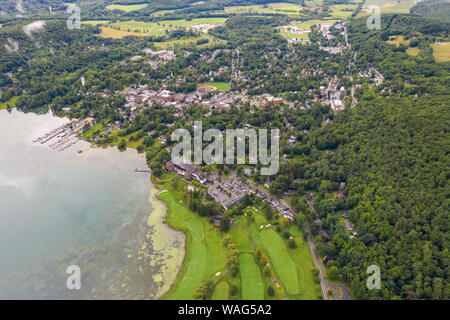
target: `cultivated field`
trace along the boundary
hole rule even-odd
[[[227,82],[213,82],[207,84],[207,89],[210,91],[225,91],[229,90],[229,83]]]
[[[106,9],[111,10],[118,10],[126,12],[130,12],[140,10],[148,6],[148,4],[133,4],[131,5],[108,5],[106,8]]]
[[[229,284],[225,281],[220,281],[216,286],[214,290],[214,292],[211,298],[211,300],[228,300],[229,294]]]
[[[242,299],[247,300],[264,300],[264,285],[261,276],[260,270],[258,266],[255,261],[253,254],[245,253],[239,254],[239,264],[241,276],[242,290]]]
[[[450,42],[439,42],[431,45],[431,46],[433,50],[433,57],[435,58],[436,62],[445,62],[450,61]]]

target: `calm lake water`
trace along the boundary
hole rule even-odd
[[[184,236],[170,229],[162,223],[164,212],[163,206],[152,198],[156,191],[151,185],[148,173],[135,173],[134,168],[146,168],[145,159],[134,150],[120,152],[115,148],[91,148],[87,142],[81,141],[61,153],[51,149],[48,144],[32,143],[33,140],[68,121],[48,113],[40,115],[15,111],[0,110],[0,299],[20,298],[25,299],[156,299],[166,292],[174,280],[181,265],[184,254]],[[81,270],[81,290],[67,290],[66,285],[66,267],[77,264]]]

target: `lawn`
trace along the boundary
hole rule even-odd
[[[404,35],[399,35],[395,36],[390,36],[388,42],[387,40],[386,43],[391,44],[397,45],[395,46],[398,47],[402,44],[407,46],[408,44],[409,46],[409,40],[405,40],[403,36]]]
[[[98,25],[103,25],[109,23],[109,20],[88,20],[86,21],[81,21],[81,24],[87,24],[95,26]]]
[[[277,276],[284,286],[288,294],[292,295],[296,295],[300,293],[299,283],[296,266],[294,262],[291,258],[285,243],[280,235],[272,228],[263,228],[258,232],[254,232],[254,239],[257,246],[265,250],[269,256],[276,274]]]
[[[244,229],[232,228],[230,232],[233,239],[234,244],[235,243],[239,253],[249,253],[253,254],[254,250],[254,248],[249,237],[249,235],[248,230]]]
[[[213,294],[211,298],[211,300],[228,300],[229,294],[229,284],[225,281],[220,281],[216,286]]]
[[[213,82],[207,84],[207,89],[210,91],[228,91],[229,89],[229,83],[227,82]]]
[[[89,139],[95,136],[102,131],[102,130],[104,126],[102,122],[100,122],[90,127],[88,130],[81,133],[81,137],[84,139]]]
[[[245,253],[239,254],[239,262],[241,278],[242,290],[242,299],[247,300],[264,300],[264,285],[261,276],[260,270],[258,266],[255,261],[253,254]]]
[[[176,281],[170,290],[163,298],[171,300],[189,300],[193,299],[196,290],[206,278],[212,277],[217,272],[223,272],[226,268],[225,264],[226,256],[225,249],[222,244],[222,240],[219,231],[212,226],[206,219],[200,217],[180,203],[180,199],[174,192],[168,191],[159,194],[158,198],[166,203],[168,210],[166,220],[168,224],[171,228],[185,232],[187,238],[186,245],[186,255]]]
[[[434,56],[436,62],[445,62],[450,61],[450,42],[441,42],[439,43],[435,43],[431,45],[431,46],[433,50],[433,58]]]
[[[146,36],[146,34],[145,33],[137,32],[132,32],[120,30],[117,30],[112,28],[101,26],[100,29],[101,31],[100,36],[104,38],[120,39],[125,37],[128,36]]]
[[[415,56],[419,54],[421,50],[417,47],[409,47],[406,51],[407,54],[413,56]]]
[[[139,4],[123,5],[117,4],[119,5],[110,5],[106,6],[106,9],[111,10],[118,10],[126,12],[130,12],[140,10],[148,6],[148,4]]]

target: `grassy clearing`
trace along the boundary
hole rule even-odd
[[[314,269],[316,269],[310,248],[308,242],[303,239],[303,233],[299,230],[297,226],[290,226],[289,231],[294,238],[297,246],[297,249],[288,249],[290,257],[294,261],[296,266],[300,289],[300,293],[294,298],[301,299],[306,299],[310,300],[319,299],[322,295],[320,285],[315,282],[312,273]],[[285,240],[286,244],[287,246],[287,240]]]
[[[142,9],[148,6],[148,4],[137,4],[125,5],[121,5],[117,4],[119,5],[110,5],[106,6],[106,9],[111,10],[118,10],[122,11],[127,12],[137,11]]]
[[[9,101],[5,102],[0,102],[0,110],[5,109],[9,106],[8,105],[12,107],[13,108],[14,108],[17,101],[19,97],[20,96],[16,96],[12,97]]]
[[[433,58],[434,56],[436,62],[445,62],[450,61],[450,42],[441,42],[439,43],[435,43],[431,45],[431,46],[433,50]]]
[[[247,300],[264,300],[264,285],[261,276],[260,270],[254,259],[253,255],[248,253],[243,253],[239,255],[239,261],[241,277],[242,289],[242,299]]]
[[[388,42],[387,40],[386,43],[391,44],[397,45],[395,46],[398,47],[402,44],[407,46],[408,44],[409,46],[409,40],[405,40],[403,35],[399,35],[395,36],[390,36]]]
[[[280,280],[285,288],[288,294],[295,295],[299,294],[300,292],[296,267],[294,262],[291,258],[285,243],[279,234],[274,230],[270,228],[263,228],[259,233],[255,232],[255,241],[257,245],[266,251],[272,261],[273,267],[277,276]]]
[[[211,298],[211,300],[228,300],[229,294],[229,284],[225,281],[220,281],[216,286],[213,294]]]
[[[81,24],[86,24],[95,26],[99,25],[103,25],[109,23],[109,20],[88,20],[86,21],[81,21]]]
[[[406,50],[406,52],[407,54],[412,56],[416,56],[422,51],[417,47],[411,47]]]
[[[196,290],[206,278],[213,277],[216,272],[223,272],[225,269],[225,264],[226,254],[222,242],[219,231],[212,226],[206,219],[200,217],[182,204],[179,196],[170,190],[159,194],[158,198],[166,203],[168,210],[166,220],[171,228],[185,232],[187,238],[186,245],[186,254],[182,268],[175,283],[169,291],[163,298],[171,300],[189,300],[193,299]]]

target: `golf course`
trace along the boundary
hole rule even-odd
[[[157,198],[165,203],[167,209],[166,222],[171,228],[186,233],[186,253],[176,281],[162,299],[194,299],[199,288],[208,287],[206,298],[218,300],[227,299],[247,299],[252,300],[275,299],[318,299],[321,293],[319,284],[315,282],[312,273],[314,263],[307,243],[303,239],[302,231],[294,224],[288,225],[284,232],[288,231],[297,244],[295,249],[290,248],[285,238],[280,234],[278,217],[269,221],[258,207],[252,206],[245,209],[244,215],[238,215],[227,232],[222,232],[219,228],[215,228],[208,217],[201,217],[185,205],[186,188],[187,182],[174,175],[173,177],[159,184],[162,189]],[[230,242],[237,257],[236,262],[229,262]]]

